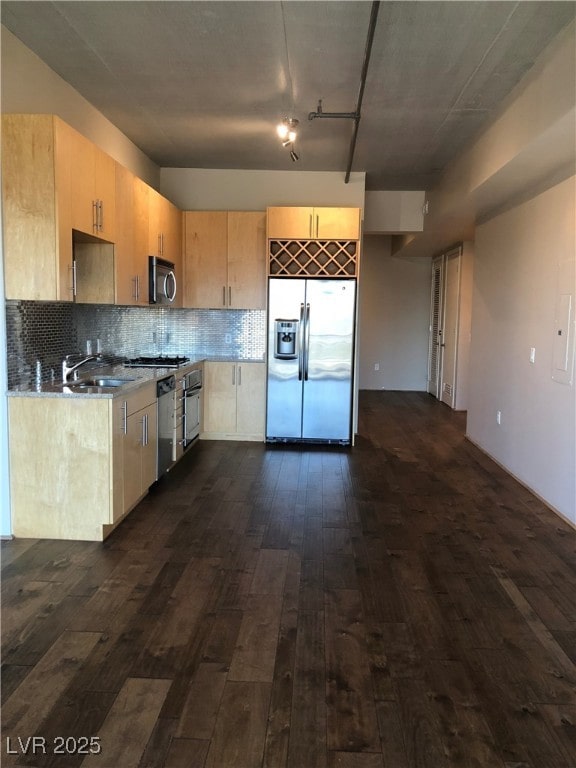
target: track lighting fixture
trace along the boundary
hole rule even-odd
[[[290,142],[294,142],[297,135],[297,127],[299,123],[298,119],[285,117],[277,127],[277,131],[278,135],[282,141],[287,140]]]
[[[281,141],[283,147],[290,149],[290,157],[293,162],[297,161],[299,158],[294,150],[293,146],[297,136],[297,128],[299,123],[298,119],[285,117],[277,127],[277,133]]]

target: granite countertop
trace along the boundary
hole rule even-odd
[[[178,368],[158,367],[154,368],[146,367],[128,367],[121,364],[107,365],[87,368],[81,372],[78,382],[73,382],[69,384],[44,382],[38,385],[30,384],[20,385],[8,391],[6,396],[13,397],[54,397],[81,398],[111,398],[124,396],[147,383],[152,382],[173,374],[180,374],[189,372],[194,366],[201,362],[260,363],[265,363],[265,359],[243,359],[224,357],[210,357],[192,361]],[[119,379],[127,382],[119,386],[108,387],[100,386],[77,386],[84,381],[103,377]]]
[[[108,399],[123,396],[137,389],[145,384],[156,381],[172,374],[180,374],[189,372],[199,361],[192,361],[176,369],[165,367],[152,368],[148,367],[137,368],[120,365],[108,365],[87,370],[80,376],[78,381],[69,384],[44,382],[38,385],[22,385],[7,392],[8,397],[35,397],[98,398]],[[123,385],[110,387],[100,386],[81,386],[83,381],[96,379],[99,378],[113,378],[125,381]]]

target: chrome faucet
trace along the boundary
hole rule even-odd
[[[76,380],[78,369],[87,362],[101,359],[101,355],[88,355],[75,362],[74,361],[79,356],[76,354],[68,354],[64,359],[62,363],[62,377],[63,383],[68,383],[70,374],[74,374],[73,379]]]

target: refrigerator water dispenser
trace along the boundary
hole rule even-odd
[[[299,321],[295,320],[275,319],[275,331],[274,336],[275,342],[274,357],[280,359],[294,359],[298,357],[297,344],[297,338]]]

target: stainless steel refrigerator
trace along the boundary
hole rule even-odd
[[[356,302],[356,279],[284,278],[270,278],[269,283],[268,308],[267,405],[266,441],[305,441],[350,443],[352,434],[352,395]]]

